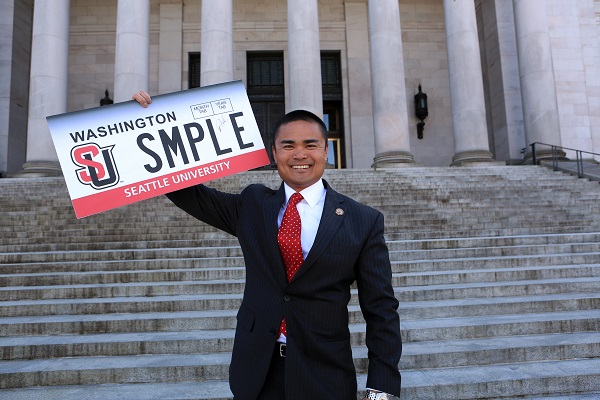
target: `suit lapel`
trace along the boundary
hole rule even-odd
[[[279,189],[274,195],[267,198],[263,205],[263,211],[265,227],[267,246],[266,246],[270,251],[270,259],[273,260],[273,269],[277,280],[283,288],[287,284],[287,280],[285,271],[285,267],[277,241],[278,224],[277,220],[280,209],[285,200],[285,190],[282,182]]]
[[[323,181],[327,190],[323,211],[315,239],[314,243],[306,259],[292,280],[292,282],[302,275],[306,270],[312,266],[326,248],[333,237],[340,227],[344,219],[345,215],[344,199],[341,195],[330,188],[327,182],[324,179]]]

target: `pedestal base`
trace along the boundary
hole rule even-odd
[[[388,168],[398,168],[415,165],[414,157],[411,153],[405,152],[390,152],[386,153],[382,153],[375,156],[374,161],[371,167],[377,169]]]
[[[451,166],[464,166],[487,165],[505,165],[505,162],[499,162],[493,159],[492,153],[488,151],[477,150],[475,151],[469,151],[457,153],[453,156]]]
[[[52,161],[35,161],[33,162],[28,162],[23,165],[23,170],[13,175],[13,177],[19,178],[52,177],[56,177],[63,176],[62,171],[58,162]]]
[[[561,150],[557,150],[553,151],[552,149],[542,150],[536,150],[536,164],[538,164],[542,161],[554,161],[552,160],[561,161],[567,161],[569,160],[566,156],[565,152]],[[533,154],[531,151],[524,155],[523,164],[528,165],[533,164]]]

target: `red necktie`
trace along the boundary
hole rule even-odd
[[[281,223],[278,233],[277,239],[285,265],[288,283],[292,279],[304,260],[301,245],[301,220],[296,206],[303,198],[300,193],[294,193],[290,198]],[[280,328],[280,333],[286,335],[286,328],[285,319],[283,319]]]

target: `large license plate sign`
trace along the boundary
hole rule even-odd
[[[76,216],[81,218],[187,187],[269,164],[269,160],[242,81],[236,81],[153,97],[151,106],[144,108],[133,101],[48,117],[48,123]]]

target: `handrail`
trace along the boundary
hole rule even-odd
[[[586,151],[569,148],[561,146],[553,145],[548,144],[539,142],[535,142],[530,145],[532,149],[532,161],[534,165],[537,165],[537,158],[535,146],[540,145],[551,147],[552,163],[554,171],[558,171],[558,161],[559,157],[564,159],[564,155],[560,155],[560,153],[564,154],[564,150],[572,151],[575,152],[576,156],[577,173],[579,178],[584,178],[583,154],[586,154],[594,156],[600,156],[600,154]]]

